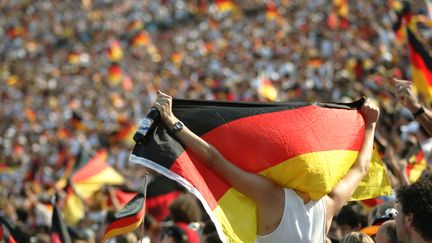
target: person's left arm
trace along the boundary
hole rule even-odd
[[[325,201],[327,211],[326,215],[327,223],[327,232],[330,226],[331,221],[336,214],[350,198],[363,178],[367,173],[372,156],[376,123],[379,116],[379,109],[368,101],[367,100],[360,110],[365,122],[365,131],[363,143],[355,162],[346,175],[342,179],[324,199]]]

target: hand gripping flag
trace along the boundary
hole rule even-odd
[[[357,110],[364,100],[348,104],[320,103],[253,103],[173,100],[173,112],[193,132],[214,146],[229,161],[245,170],[265,176],[282,186],[306,192],[315,200],[320,198],[329,192],[347,172],[355,161],[364,138],[364,120]],[[135,145],[130,161],[145,165],[180,183],[198,197],[217,228],[220,238],[225,242],[253,242],[256,234],[256,208],[252,201],[237,191],[200,162],[170,134],[164,124],[159,123],[148,143]],[[377,154],[374,154],[368,174],[357,189],[352,199],[359,200],[391,193],[391,188],[383,166]]]
[[[148,177],[146,174],[144,183],[142,187],[138,193],[118,212],[114,216],[114,220],[109,225],[106,229],[103,239],[103,242],[108,239],[119,235],[126,234],[134,230],[140,226],[144,219],[145,213],[145,204],[147,185]]]

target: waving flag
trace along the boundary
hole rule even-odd
[[[415,144],[412,148],[408,153],[406,157],[407,161],[406,171],[405,171],[410,181],[413,182],[417,181],[420,177],[423,171],[424,170],[425,170],[427,166],[426,159],[424,156],[424,154],[420,144]]]
[[[315,103],[253,103],[173,100],[173,112],[186,126],[221,152],[227,160],[247,171],[259,174],[269,178],[280,185],[308,193],[312,199],[319,199],[330,191],[348,171],[355,161],[364,138],[364,120],[357,110],[362,104],[363,100],[349,104]],[[226,242],[253,242],[256,234],[256,206],[252,201],[237,191],[200,162],[169,133],[163,123],[159,123],[148,143],[136,145],[130,157],[130,161],[142,164],[180,183],[200,199],[215,225],[221,239]],[[382,163],[378,155],[374,154],[368,174],[354,193],[353,199],[360,200],[391,193],[391,188]]]
[[[432,58],[422,43],[417,37],[415,33],[411,27],[407,27],[407,33],[409,46],[410,56],[412,67],[412,79],[418,92],[424,95],[427,99],[432,100]]]
[[[103,241],[109,238],[128,233],[134,230],[140,226],[144,219],[145,213],[145,204],[147,184],[147,174],[145,178],[144,184],[139,192],[118,212],[114,216],[114,220],[109,225],[106,229],[104,234]]]
[[[78,161],[75,165],[70,179],[73,184],[73,189],[72,185],[68,185],[66,190],[67,192],[66,204],[64,210],[65,219],[68,224],[75,225],[84,215],[84,206],[82,200],[87,200],[94,195],[95,192],[99,190],[105,185],[120,185],[124,183],[124,177],[109,165],[107,161],[108,153],[104,150],[100,150],[92,158],[90,154],[82,149],[80,153]]]
[[[69,234],[67,230],[67,227],[59,210],[55,204],[54,207],[52,216],[51,237],[51,243],[70,243],[72,242]]]

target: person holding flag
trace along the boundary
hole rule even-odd
[[[327,232],[333,217],[348,200],[354,192],[362,179],[366,174],[371,160],[376,123],[379,116],[379,109],[367,100],[359,110],[365,122],[365,131],[363,143],[355,162],[348,172],[329,194],[316,201],[311,199],[308,194],[279,186],[269,179],[243,170],[226,160],[218,150],[188,129],[172,112],[172,97],[159,91],[154,106],[159,110],[162,120],[180,142],[186,147],[203,163],[236,189],[254,201],[257,206],[257,218],[258,222],[256,243],[270,242],[325,242]]]

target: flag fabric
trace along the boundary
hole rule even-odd
[[[107,55],[108,59],[112,62],[116,62],[120,61],[123,57],[123,51],[121,45],[121,43],[117,40],[114,40],[110,41],[108,50],[107,51]]]
[[[218,11],[223,13],[224,12],[229,12],[234,11],[237,7],[237,5],[231,0],[217,0],[215,1],[216,5]]]
[[[122,188],[115,188],[117,189],[113,189],[113,191],[114,195],[113,195],[121,207],[125,206],[138,192],[133,190]],[[105,203],[105,207],[108,208],[109,208],[114,206],[114,202],[110,199],[112,198],[106,198]]]
[[[123,71],[120,65],[116,63],[112,63],[108,68],[108,80],[110,84],[115,86],[120,84],[123,78]]]
[[[298,102],[294,103],[255,103],[179,100],[173,100],[173,112],[191,130],[219,150],[226,159],[243,169],[269,178],[279,185],[308,193],[312,199],[317,200],[329,192],[347,172],[355,161],[363,140],[364,132],[364,120],[357,110],[364,100],[348,104]],[[201,163],[170,134],[162,121],[158,125],[147,144],[136,144],[129,160],[144,165],[178,182],[198,197],[215,225],[221,239],[225,242],[254,242],[256,233],[256,207],[252,201],[237,191]],[[368,173],[355,192],[352,199],[361,200],[391,193],[391,188],[384,167],[377,154],[374,154]]]
[[[407,161],[407,165],[405,171],[409,179],[412,183],[418,180],[427,166],[426,160],[424,156],[423,150],[421,148],[420,144],[415,144],[412,148],[408,153],[406,157]]]
[[[349,4],[348,0],[333,0],[333,3],[337,12],[338,15],[342,17],[347,17],[349,13]]]
[[[167,218],[170,214],[169,207],[174,200],[181,194],[180,188],[176,182],[162,175],[156,175],[148,186],[146,200],[146,214],[153,217],[156,221],[161,222]]]
[[[412,28],[413,27],[407,27],[407,32],[409,48],[411,64],[412,66],[412,79],[414,83],[415,87],[419,93],[429,100],[432,100],[432,58],[426,49],[423,44],[418,38]]]
[[[395,14],[396,14],[396,22],[393,23],[393,30],[395,33],[397,43],[404,43],[406,38],[406,36],[405,25],[411,21],[413,17],[412,15],[410,6],[408,2],[401,3],[398,1],[393,1],[395,2],[390,5]]]
[[[5,173],[12,173],[16,171],[16,168],[6,165],[8,164],[2,163],[0,161],[0,174]]]
[[[4,215],[0,215],[0,242],[9,243],[14,243],[22,241],[24,241],[24,240],[14,228],[12,225],[12,224]]]
[[[277,5],[271,0],[266,3],[266,18],[269,20],[275,20],[279,18],[281,18],[281,16],[278,11]]]
[[[60,211],[56,205],[54,205],[52,216],[51,237],[51,243],[72,243],[71,238],[68,232],[66,224],[63,219],[63,217],[60,212]]]
[[[259,78],[258,83],[258,93],[260,97],[267,101],[268,101],[272,102],[277,100],[278,96],[278,94],[277,90],[270,79],[264,76],[263,76]]]
[[[84,206],[82,200],[88,200],[99,190],[105,185],[119,185],[124,184],[125,180],[121,174],[120,174],[108,164],[107,159],[108,155],[106,150],[101,149],[96,154],[92,156],[82,148],[80,153],[78,156],[79,158],[74,167],[72,174],[69,179],[75,185],[68,185],[66,189],[67,195],[66,200],[66,204],[63,211],[65,219],[68,224],[75,225],[84,215]]]
[[[139,227],[143,222],[145,214],[145,204],[147,184],[148,177],[146,174],[143,186],[137,194],[118,212],[114,216],[114,220],[110,223],[106,229],[103,237],[103,241],[110,238],[120,235],[129,233]]]

